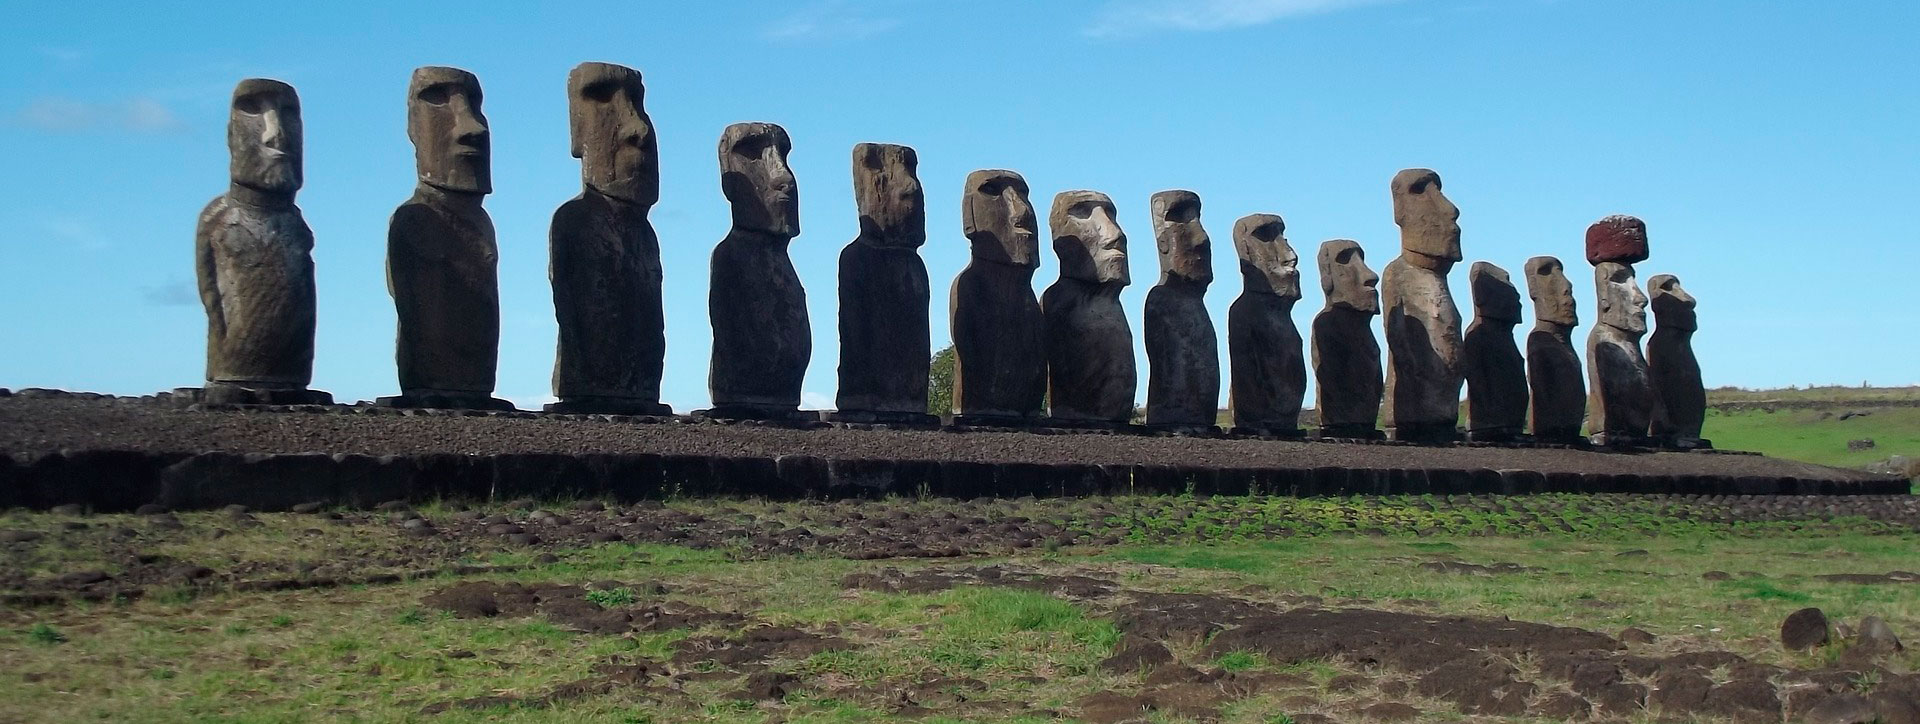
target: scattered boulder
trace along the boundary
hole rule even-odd
[[[1116,674],[1137,673],[1174,663],[1174,655],[1163,645],[1155,641],[1133,642],[1099,664],[1102,669]]]
[[[792,675],[780,672],[764,671],[750,675],[743,688],[729,697],[736,700],[751,701],[775,701],[783,699],[790,693],[798,688],[799,679]]]
[[[1899,653],[1904,651],[1904,646],[1893,630],[1880,616],[1867,616],[1861,620],[1853,645],[1858,648],[1877,653]]]
[[[1875,705],[1865,697],[1850,693],[1843,693],[1823,700],[1808,710],[1802,719],[1808,724],[1872,724],[1879,720]]]
[[[1658,639],[1655,635],[1642,629],[1635,627],[1628,627],[1620,632],[1616,637],[1624,643],[1633,644],[1649,644],[1653,643]]]
[[[1805,608],[1791,614],[1782,622],[1780,630],[1780,639],[1783,646],[1789,650],[1803,651],[1828,644],[1829,638],[1829,628],[1828,619],[1819,608]]]

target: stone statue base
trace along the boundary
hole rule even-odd
[[[719,420],[750,420],[788,422],[819,422],[819,413],[814,411],[802,411],[793,406],[744,403],[735,403],[720,405],[692,412],[692,417]]]
[[[1263,437],[1273,437],[1293,439],[1304,438],[1306,433],[1304,429],[1297,427],[1279,427],[1236,425],[1227,430],[1230,434]]]
[[[1037,427],[1052,427],[1050,418],[1037,415],[957,414],[951,418],[951,424],[958,427],[1028,428]]]
[[[675,414],[670,406],[662,403],[626,398],[596,397],[574,397],[547,404],[543,407],[544,412],[566,414],[604,414],[665,417]]]
[[[1660,441],[1662,446],[1670,449],[1686,451],[1699,450],[1714,450],[1713,445],[1710,440],[1699,438],[1665,438]]]
[[[1035,427],[1072,430],[1082,430],[1116,432],[1142,432],[1145,428],[1130,422],[1084,418],[1042,417],[1034,425]]]
[[[1388,437],[1394,441],[1424,443],[1447,443],[1460,441],[1461,436],[1456,424],[1444,422],[1436,423],[1409,423],[1397,425],[1388,430]]]
[[[1223,434],[1222,428],[1217,425],[1208,425],[1181,423],[1147,423],[1142,427],[1152,433],[1191,436],[1218,436]]]
[[[1536,429],[1531,436],[1534,443],[1555,444],[1585,445],[1589,442],[1588,438],[1582,434],[1579,426],[1566,428]]]
[[[445,391],[413,391],[391,396],[377,398],[373,404],[378,407],[425,409],[451,409],[513,411],[517,409],[509,402],[484,393]]]
[[[1317,438],[1322,439],[1379,440],[1385,439],[1385,435],[1378,429],[1372,425],[1352,424],[1336,424],[1334,425],[1324,425],[1317,428]]]
[[[939,416],[923,413],[848,410],[836,410],[819,412],[819,419],[828,422],[867,424],[909,425],[932,427],[938,427],[941,423]]]
[[[1517,442],[1533,442],[1530,438],[1523,434],[1522,428],[1514,427],[1505,427],[1503,428],[1492,428],[1477,430],[1469,430],[1466,435],[1467,440],[1473,442],[1494,442],[1498,443]]]
[[[176,388],[171,391],[175,401],[184,404],[249,405],[331,405],[335,402],[329,392],[301,388],[255,388],[232,383],[210,382],[203,387],[197,388],[190,387]]]
[[[1593,446],[1617,449],[1640,448],[1654,448],[1660,446],[1660,441],[1645,436],[1603,432],[1590,435],[1588,439]]]

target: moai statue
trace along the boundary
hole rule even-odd
[[[854,195],[859,213],[859,235],[839,257],[839,330],[840,356],[835,421],[938,424],[938,418],[927,413],[930,357],[929,280],[918,249],[926,240],[924,191],[917,177],[917,153],[904,145],[865,143],[854,146],[852,162]]]
[[[495,381],[499,333],[496,232],[482,202],[490,190],[490,138],[478,80],[473,74],[456,68],[428,66],[414,70],[408,94],[408,134],[415,148],[418,182],[414,195],[396,210],[390,222],[387,263],[388,287],[397,307],[397,364],[401,394],[376,401],[386,406],[487,409],[513,409],[508,402],[492,397]]]
[[[658,150],[653,127],[644,109],[644,89],[640,72],[622,66],[590,62],[575,67],[567,78],[572,155],[582,161],[583,192],[556,210],[550,232],[550,279],[560,333],[552,383],[557,402],[545,406],[549,412],[672,415],[672,410],[658,401],[665,347],[660,253],[657,236],[646,215],[659,196]]]
[[[1027,182],[1013,170],[977,170],[968,175],[962,201],[962,224],[971,248],[971,260],[955,279],[950,292],[950,322],[955,354],[952,396],[958,423],[1003,424],[1028,424],[1042,417],[1046,385],[1045,320],[1031,283],[1039,262],[1036,213],[1030,202]]]
[[[1380,281],[1388,359],[1386,368],[1384,424],[1395,440],[1440,442],[1456,440],[1463,378],[1460,361],[1462,338],[1460,316],[1448,286],[1447,273],[1461,259],[1458,209],[1443,195],[1440,177],[1429,169],[1406,169],[1395,175],[1390,186],[1396,223],[1401,229],[1402,254],[1386,266]]]
[[[723,191],[732,208],[732,228],[712,254],[709,312],[714,338],[710,368],[709,388],[714,407],[705,414],[721,418],[797,419],[802,385],[811,350],[811,336],[804,290],[788,255],[788,245],[799,232],[796,181],[786,161],[791,145],[785,129],[771,123],[738,123],[725,128],[718,147]]]
[[[1594,443],[1604,445],[1630,445],[1642,443],[1649,432],[1655,399],[1640,341],[1647,330],[1645,312],[1648,300],[1635,283],[1634,269],[1629,265],[1615,262],[1601,262],[1595,266],[1595,282],[1598,295],[1598,323],[1589,335],[1587,346],[1589,385],[1589,433]]]
[[[1298,419],[1305,392],[1306,376],[1303,341],[1291,317],[1294,304],[1302,297],[1297,255],[1284,236],[1285,225],[1280,215],[1254,214],[1238,219],[1232,233],[1243,282],[1243,292],[1230,306],[1227,319],[1230,366],[1230,406],[1235,432],[1295,437],[1300,434]]]
[[[311,232],[293,198],[302,185],[302,128],[298,96],[290,85],[271,79],[245,79],[234,90],[229,116],[230,190],[210,202],[200,214],[195,235],[195,262],[199,293],[208,317],[206,383],[190,400],[222,404],[331,404],[330,394],[307,389],[313,366],[316,304]]]
[[[1685,449],[1711,447],[1701,436],[1705,414],[1706,396],[1699,365],[1692,348],[1691,339],[1697,327],[1695,299],[1683,289],[1676,276],[1662,274],[1649,278],[1648,289],[1656,326],[1645,345],[1651,383],[1656,394],[1656,405],[1651,428],[1652,435],[1665,444]]]
[[[1108,423],[1126,425],[1131,419],[1137,381],[1132,333],[1117,296],[1130,282],[1125,235],[1115,220],[1115,206],[1106,194],[1082,190],[1057,193],[1050,210],[1050,227],[1055,250],[1061,262],[1060,278],[1042,294],[1048,368],[1049,416],[1062,423]]]
[[[1562,263],[1554,256],[1536,256],[1526,262],[1525,273],[1537,323],[1527,338],[1526,362],[1530,397],[1530,430],[1536,442],[1575,443],[1582,441],[1581,428],[1585,420],[1587,396],[1582,365],[1571,339],[1572,330],[1579,323],[1571,284],[1565,275]]]
[[[1468,439],[1479,441],[1510,441],[1519,437],[1524,429],[1528,408],[1528,389],[1525,363],[1512,335],[1522,313],[1518,292],[1505,270],[1486,262],[1474,262],[1469,271],[1469,284],[1476,317],[1465,333],[1462,350],[1462,365],[1467,387]]]
[[[1151,210],[1161,272],[1158,282],[1147,294],[1143,316],[1149,372],[1146,424],[1157,427],[1213,429],[1217,418],[1220,383],[1217,337],[1203,297],[1213,278],[1210,239],[1201,224],[1201,199],[1191,191],[1171,190],[1152,194]]]
[[[1365,263],[1364,252],[1356,241],[1341,239],[1324,242],[1317,251],[1317,266],[1326,304],[1312,322],[1311,354],[1316,384],[1316,411],[1319,418],[1319,437],[1329,438],[1379,439],[1380,435],[1376,425],[1383,397],[1381,353],[1371,327],[1372,317],[1380,313],[1379,278]]]

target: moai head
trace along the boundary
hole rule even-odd
[[[963,195],[962,218],[964,233],[971,244],[973,259],[1033,269],[1039,266],[1036,213],[1029,199],[1029,187],[1022,176],[1010,170],[988,169],[974,171],[968,175]]]
[[[1646,332],[1646,310],[1648,299],[1637,286],[1633,266],[1614,262],[1603,262],[1595,266],[1595,280],[1598,297],[1600,324],[1636,335]]]
[[[408,135],[415,148],[417,172],[420,182],[449,191],[486,194],[492,192],[490,176],[490,132],[482,110],[482,93],[477,77],[471,73],[457,68],[429,66],[416,69],[412,75],[408,99]]]
[[[572,156],[581,159],[583,184],[608,197],[645,206],[656,204],[659,193],[658,143],[650,120],[644,109],[644,88],[640,72],[630,68],[606,63],[588,62],[576,66],[567,77]]]
[[[786,161],[791,146],[788,134],[782,127],[769,123],[738,123],[726,127],[719,144],[719,154],[723,192],[731,204],[734,227],[739,230],[759,232],[790,239],[799,234],[796,180]]]
[[[1442,182],[1436,172],[1428,169],[1406,169],[1397,173],[1390,184],[1395,222],[1401,229],[1403,256],[1408,262],[1424,268],[1443,272],[1462,259],[1460,245],[1459,210],[1442,192]]]
[[[228,144],[230,152],[230,178],[233,183],[266,193],[291,195],[303,185],[303,131],[298,97],[293,87],[277,80],[255,78],[240,81],[233,92],[228,129]]]
[[[911,147],[893,144],[861,143],[853,148],[853,185],[860,226],[859,238],[865,243],[883,247],[916,248],[926,241],[924,192],[917,176],[917,154]]]
[[[1524,268],[1528,287],[1537,320],[1565,327],[1572,327],[1578,324],[1576,304],[1571,283],[1565,275],[1563,265],[1557,258],[1549,256],[1538,256],[1529,259]]]
[[[1605,262],[1632,264],[1647,260],[1649,253],[1646,224],[1636,217],[1624,215],[1610,215],[1590,225],[1586,233],[1585,241],[1587,261],[1596,265]]]
[[[1208,285],[1213,279],[1210,238],[1201,224],[1201,202],[1196,193],[1184,190],[1170,190],[1153,193],[1150,204],[1155,240],[1161,267],[1161,283],[1173,281]]]
[[[1289,300],[1298,300],[1302,297],[1299,280],[1298,256],[1284,236],[1285,225],[1281,216],[1270,214],[1253,214],[1238,219],[1233,229],[1233,237],[1246,292],[1273,294]]]
[[[1691,331],[1697,329],[1696,300],[1682,288],[1680,281],[1673,275],[1661,274],[1650,278],[1647,287],[1650,303],[1657,323],[1662,328]]]
[[[1050,225],[1055,250],[1061,261],[1061,276],[1099,284],[1116,283],[1123,286],[1130,283],[1126,246],[1127,238],[1115,220],[1115,206],[1107,195],[1095,191],[1077,190],[1058,193],[1054,198],[1050,214]]]
[[[1369,314],[1379,314],[1378,275],[1365,264],[1364,253],[1358,242],[1340,239],[1325,242],[1319,247],[1317,258],[1321,285],[1329,308],[1342,308]]]
[[[1469,284],[1476,317],[1489,321],[1516,324],[1520,322],[1522,312],[1518,292],[1505,269],[1480,260],[1471,265],[1469,272]]]

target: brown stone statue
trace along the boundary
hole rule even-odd
[[[1161,272],[1158,282],[1148,293],[1144,308],[1145,347],[1150,367],[1146,421],[1151,427],[1212,428],[1216,422],[1220,389],[1220,378],[1217,337],[1203,297],[1213,278],[1210,238],[1201,225],[1201,199],[1191,191],[1171,190],[1152,194],[1151,210]]]
[[[1036,216],[1024,178],[1011,170],[977,170],[968,175],[962,201],[962,224],[971,248],[971,260],[955,279],[950,292],[950,322],[955,354],[953,396],[957,423],[1027,424],[1043,416],[1046,387],[1045,319],[1031,285],[1039,260]]]
[[[836,421],[937,424],[938,419],[927,413],[930,357],[929,280],[918,249],[926,240],[924,191],[917,177],[917,155],[911,147],[892,144],[861,143],[853,148],[853,184],[860,225],[859,235],[839,257],[839,331],[840,353]]]
[[[1297,255],[1284,236],[1285,225],[1280,215],[1252,214],[1237,220],[1232,233],[1243,282],[1243,292],[1230,306],[1227,320],[1230,366],[1230,406],[1235,431],[1266,435],[1297,436],[1300,432],[1298,419],[1305,392],[1306,370],[1302,338],[1293,321],[1292,309],[1302,296]]]
[[[380,404],[404,407],[511,409],[511,404],[493,397],[499,337],[496,232],[481,202],[490,191],[490,138],[478,78],[461,69],[429,66],[414,70],[408,95],[408,134],[414,145],[419,183],[413,196],[396,210],[390,223],[387,264],[388,286],[397,308],[397,361],[401,395],[379,399]]]
[[[1530,427],[1533,438],[1539,442],[1572,443],[1582,441],[1581,428],[1585,421],[1587,396],[1582,365],[1571,340],[1572,331],[1578,320],[1571,284],[1560,261],[1552,256],[1539,256],[1528,259],[1525,274],[1537,321],[1527,340],[1526,360],[1530,398]]]
[[[1462,342],[1460,315],[1448,287],[1447,272],[1461,259],[1458,209],[1443,195],[1440,177],[1429,169],[1408,169],[1397,173],[1391,184],[1395,223],[1401,227],[1402,254],[1386,266],[1380,282],[1388,356],[1384,424],[1394,439],[1413,441],[1447,441],[1457,439],[1460,393],[1463,380],[1460,361]]]
[[[1648,434],[1655,400],[1646,361],[1639,342],[1647,330],[1645,312],[1648,300],[1635,283],[1634,269],[1628,264],[1603,262],[1595,266],[1595,281],[1598,297],[1598,323],[1590,334],[1587,345],[1589,384],[1589,432],[1594,443],[1605,445],[1629,445],[1642,443]]]
[[[1067,191],[1055,195],[1050,213],[1050,229],[1061,265],[1060,278],[1043,293],[1041,301],[1045,324],[1048,367],[1049,415],[1057,420],[1126,424],[1131,418],[1137,381],[1132,333],[1117,296],[1130,283],[1125,236],[1115,220],[1115,207],[1108,196],[1094,191]]]
[[[229,115],[230,190],[210,202],[200,215],[195,234],[195,259],[199,293],[208,317],[206,384],[194,397],[200,401],[224,404],[330,404],[330,394],[307,389],[313,366],[316,307],[312,234],[293,198],[302,185],[303,139],[299,100],[292,86],[271,79],[245,79],[234,90]]]
[[[647,214],[659,195],[658,149],[653,127],[644,109],[644,89],[640,72],[622,66],[588,62],[575,67],[567,79],[573,156],[582,160],[583,192],[556,210],[550,232],[550,278],[560,334],[552,383],[557,402],[545,406],[548,411],[616,414],[671,415],[673,410],[658,401],[665,345],[659,244]]]
[[[713,253],[708,307],[714,336],[709,383],[713,406],[706,414],[724,418],[795,418],[811,349],[811,336],[804,290],[788,255],[788,245],[799,232],[796,181],[786,161],[791,145],[785,129],[771,123],[738,123],[725,128],[718,147],[724,193],[732,207],[732,228]]]
[[[1476,317],[1465,333],[1462,350],[1462,366],[1467,387],[1468,438],[1478,441],[1511,441],[1520,436],[1524,430],[1528,408],[1528,389],[1525,362],[1514,340],[1513,331],[1520,321],[1522,312],[1518,292],[1506,271],[1487,262],[1475,262],[1469,270],[1469,283]]]
[[[1686,449],[1711,446],[1701,436],[1705,416],[1706,396],[1699,365],[1692,348],[1691,339],[1697,327],[1695,300],[1681,285],[1676,276],[1662,274],[1649,278],[1648,289],[1656,326],[1647,343],[1646,355],[1656,403],[1651,428],[1651,434],[1665,444]]]
[[[1379,278],[1365,263],[1364,252],[1356,241],[1341,239],[1324,242],[1316,254],[1320,280],[1327,304],[1312,322],[1312,361],[1316,383],[1316,404],[1320,437],[1371,439],[1380,437],[1377,426],[1383,395],[1381,352],[1371,328],[1372,317],[1380,313]]]

